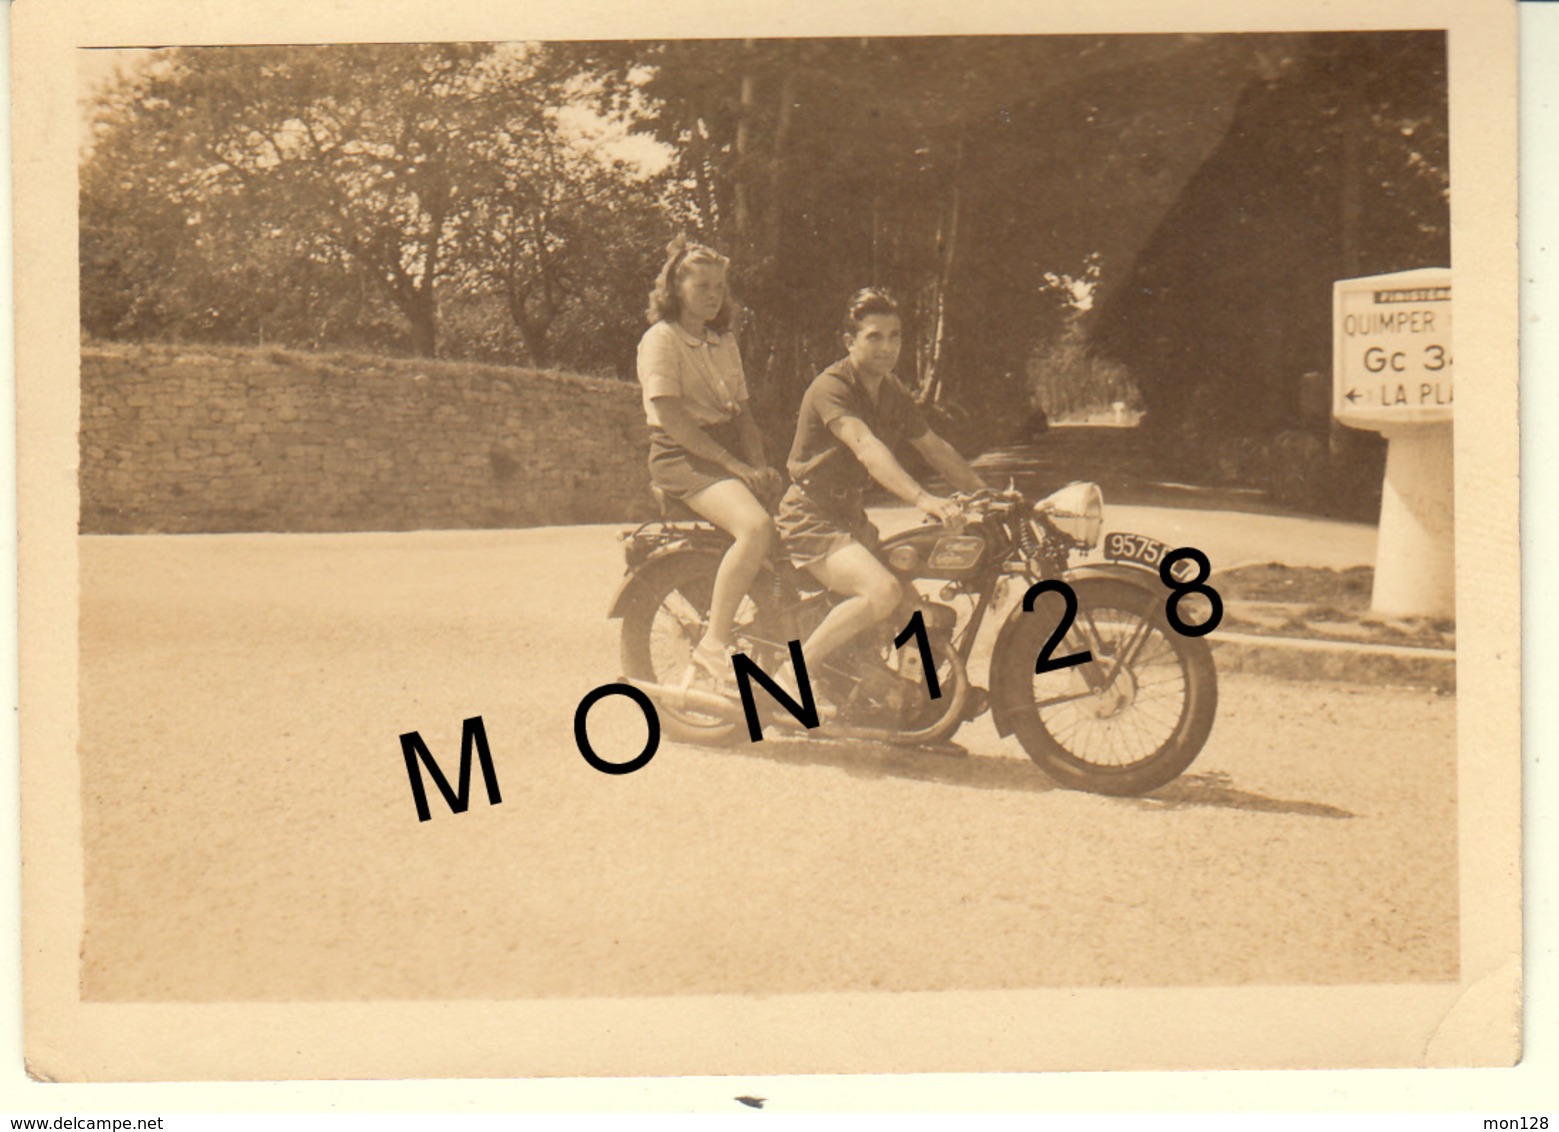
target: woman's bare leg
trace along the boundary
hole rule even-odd
[[[742,482],[731,479],[717,482],[685,500],[690,508],[732,536],[734,541],[718,568],[713,591],[707,634],[700,646],[725,650],[731,643],[733,618],[742,598],[757,575],[776,537],[770,516]]]

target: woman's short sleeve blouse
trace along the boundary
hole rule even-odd
[[[666,395],[681,397],[691,416],[701,426],[717,425],[734,417],[748,398],[740,354],[734,335],[707,331],[703,337],[694,336],[675,324],[660,320],[649,328],[640,340],[637,357],[637,375],[641,384],[646,420],[651,427],[662,427],[652,400]]]

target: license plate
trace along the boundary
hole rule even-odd
[[[1124,532],[1112,532],[1104,539],[1104,556],[1112,560],[1134,563],[1149,568],[1157,574],[1161,561],[1175,549],[1155,539],[1145,536]],[[1197,572],[1197,564],[1188,558],[1181,558],[1171,570],[1171,575],[1178,581],[1184,581]]]

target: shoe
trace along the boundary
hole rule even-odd
[[[715,694],[734,699],[739,694],[728,650],[701,641],[691,654],[689,664],[681,684],[681,690],[685,692],[696,683],[706,686]]]

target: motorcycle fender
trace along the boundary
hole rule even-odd
[[[992,719],[999,735],[1005,737],[1014,733],[1021,702],[1022,689],[1032,677],[1036,656],[1023,656],[1016,646],[1029,615],[1020,603],[1014,606],[1000,629],[992,650],[990,693]],[[1067,571],[1062,580],[1074,585],[1092,579],[1111,579],[1127,583],[1157,595],[1166,592],[1156,572],[1146,568],[1114,563],[1100,563],[1086,565]]]
[[[713,568],[718,566],[724,552],[724,546],[704,545],[695,541],[685,541],[672,544],[655,552],[622,580],[613,598],[607,615],[609,619],[622,619],[641,591],[648,591],[653,583],[657,582],[661,573],[671,568],[676,561],[687,555],[701,555],[711,559]]]

